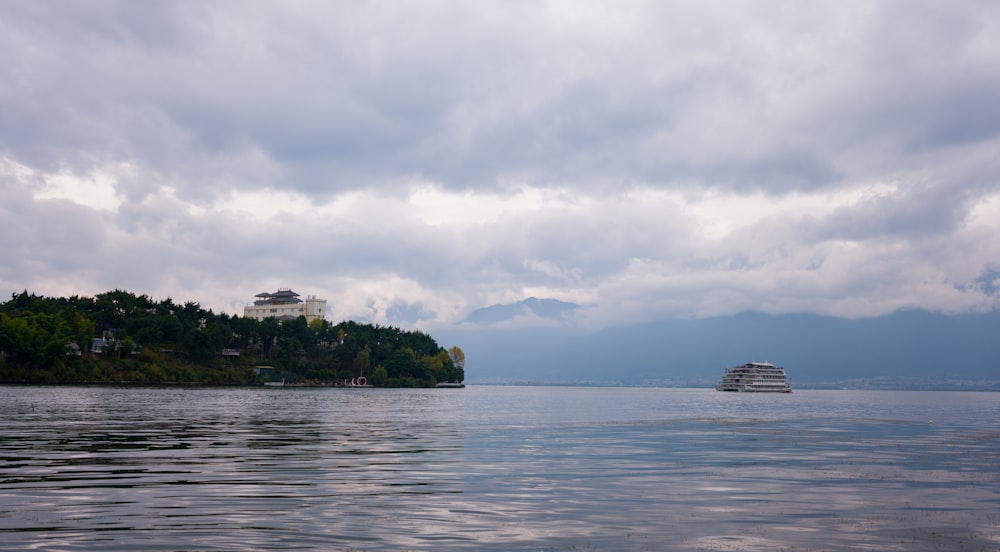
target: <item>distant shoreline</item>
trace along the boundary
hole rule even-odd
[[[793,390],[837,390],[860,391],[864,390],[905,391],[961,391],[1000,392],[1000,381],[987,380],[979,381],[974,380],[947,382],[937,382],[917,381],[888,383],[878,380],[849,380],[837,382],[814,382],[793,384]],[[541,387],[585,387],[691,389],[699,389],[714,390],[714,384],[706,384],[702,382],[679,383],[675,384],[661,383],[587,382],[559,381],[528,381],[520,380],[502,381],[469,381],[466,385],[483,386],[518,386]]]
[[[917,381],[888,383],[883,381],[852,380],[841,382],[800,383],[793,387],[795,391],[943,391],[1000,392],[1000,381],[973,381],[935,382]],[[180,382],[145,383],[124,381],[120,382],[82,382],[60,383],[0,382],[0,386],[65,387],[204,388],[327,388],[358,389],[448,389],[456,386],[348,386],[329,383],[291,383],[280,386],[269,386],[261,384]],[[521,380],[501,381],[490,380],[466,382],[461,387],[477,386],[482,387],[571,387],[699,390],[714,390],[713,385],[689,383],[685,384],[660,384],[648,383],[628,384],[620,382],[526,381]]]

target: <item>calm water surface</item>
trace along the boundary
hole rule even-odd
[[[800,391],[790,395],[725,394],[707,390],[479,386],[458,390],[216,388],[0,387],[0,549],[19,550],[1000,550],[1000,393]]]

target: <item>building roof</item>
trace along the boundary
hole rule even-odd
[[[264,292],[256,294],[254,297],[261,298],[254,302],[255,305],[278,304],[289,304],[302,302],[298,294],[289,289],[280,289],[273,293]]]
[[[286,288],[279,288],[277,292],[271,293],[265,292],[259,293],[254,297],[297,297],[300,295],[290,289]]]

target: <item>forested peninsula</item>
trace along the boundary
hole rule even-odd
[[[368,385],[386,387],[432,387],[440,383],[461,383],[464,379],[464,353],[457,347],[446,350],[427,334],[390,327],[346,321],[335,324],[319,319],[307,323],[304,317],[288,320],[250,318],[213,313],[195,302],[175,303],[169,298],[159,301],[120,289],[88,297],[50,298],[24,292],[13,294],[10,300],[0,304],[0,383],[58,384],[223,385],[260,385],[277,382],[296,385]]]

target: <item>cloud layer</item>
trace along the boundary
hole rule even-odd
[[[1000,7],[994,2],[391,2],[76,2],[0,3],[0,225],[0,289],[69,296],[122,288],[238,314],[256,292],[283,287],[329,299],[332,317],[429,327],[456,322],[478,307],[536,296],[579,303],[581,325],[720,315],[747,310],[869,316],[915,307],[942,312],[982,311],[998,307],[1000,204]]]

